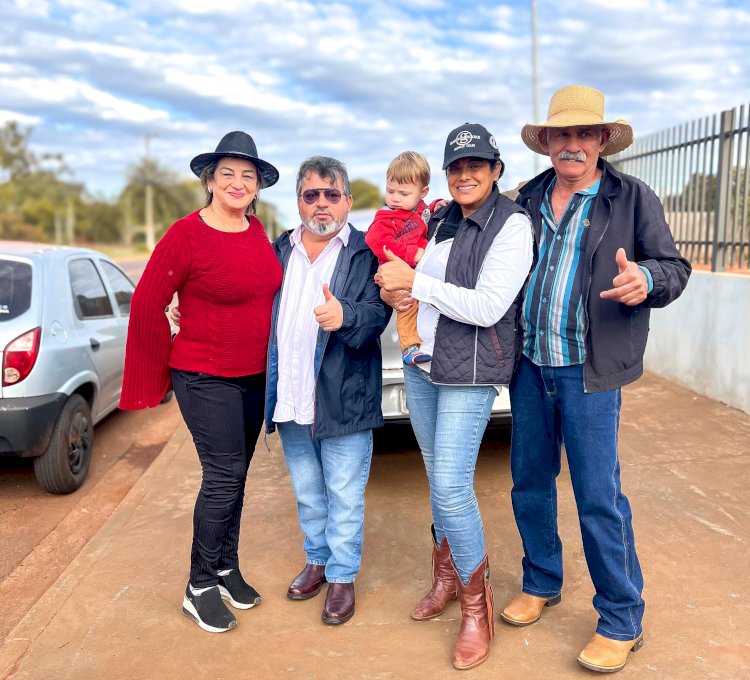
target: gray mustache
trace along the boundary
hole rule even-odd
[[[584,151],[576,152],[576,153],[565,151],[561,151],[558,155],[558,160],[563,161],[572,161],[585,162],[587,157]]]

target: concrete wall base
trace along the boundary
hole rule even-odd
[[[697,271],[692,274],[685,292],[679,299],[664,309],[652,309],[650,334],[645,357],[645,366],[647,370],[699,393],[750,413],[750,276],[737,274],[721,274]]]

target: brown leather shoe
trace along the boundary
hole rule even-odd
[[[544,607],[551,607],[560,603],[561,599],[561,595],[559,594],[551,598],[543,598],[535,596],[522,592],[513,599],[501,612],[500,617],[503,621],[512,625],[522,627],[530,625],[537,622],[541,617]]]
[[[490,641],[494,637],[493,600],[492,590],[489,581],[489,567],[486,555],[470,577],[468,584],[464,586],[460,578],[456,572],[462,617],[461,625],[455,645],[453,661],[454,667],[461,670],[474,668],[483,662],[489,655]]]
[[[353,583],[332,583],[328,585],[328,590],[322,615],[322,621],[327,624],[332,625],[342,624],[350,620],[354,614],[355,608],[355,592]]]
[[[320,592],[322,585],[326,582],[324,565],[310,564],[309,562],[302,571],[292,582],[288,588],[287,597],[292,600],[304,600],[309,599],[315,596]]]
[[[436,537],[433,525],[432,531],[433,539],[432,562],[432,587],[422,598],[411,613],[411,617],[416,621],[426,620],[436,617],[443,613],[448,603],[458,599],[458,590],[456,574],[453,568],[450,549],[444,536],[439,548],[436,545]]]
[[[578,662],[586,668],[594,671],[608,673],[616,672],[625,667],[630,651],[636,652],[643,645],[643,634],[635,639],[627,641],[617,641],[595,634],[578,657]]]

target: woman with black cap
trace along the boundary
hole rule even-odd
[[[440,616],[450,601],[459,599],[463,617],[452,660],[457,669],[473,668],[486,660],[494,631],[492,594],[482,521],[472,481],[479,448],[497,392],[496,385],[509,384],[515,364],[517,318],[520,293],[531,266],[533,238],[529,219],[521,207],[500,193],[496,184],[505,169],[494,138],[482,125],[466,123],[452,131],[447,138],[443,165],[452,201],[435,213],[428,223],[428,244],[416,271],[394,256],[379,268],[376,279],[385,291],[407,290],[419,303],[418,330],[424,352],[432,355],[432,362],[403,367],[410,419],[423,456],[429,482],[433,524],[433,585],[410,615],[417,621]]]
[[[254,212],[260,189],[276,184],[279,174],[274,166],[259,158],[253,138],[241,131],[226,134],[213,152],[200,154],[191,161],[190,168],[199,177],[206,194],[205,206],[175,222],[156,246],[132,298],[124,376],[120,409],[138,409],[158,405],[171,387],[194,441],[202,469],[202,481],[194,509],[190,577],[183,600],[183,613],[208,632],[224,632],[236,626],[236,619],[222,600],[241,610],[260,604],[260,596],[241,576],[238,559],[239,530],[247,471],[263,421],[266,360],[273,298],[281,283],[282,271],[270,242]],[[172,342],[169,323],[163,311],[176,292],[180,300],[180,331]]]

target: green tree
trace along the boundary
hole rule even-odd
[[[28,148],[28,139],[31,132],[31,128],[24,130],[20,129],[16,121],[7,121],[0,131],[0,166],[6,179],[13,180],[16,176],[29,173],[36,164],[36,160]]]
[[[55,236],[57,226],[61,224],[63,211],[67,220],[75,220],[76,213],[75,205],[80,203],[83,191],[82,185],[66,181],[61,177],[69,173],[60,154],[44,154],[38,157],[29,150],[28,142],[32,129],[21,129],[15,121],[8,121],[0,130],[0,176],[4,181],[0,185],[0,212],[4,213],[4,232],[15,234],[14,238],[32,238],[36,240],[49,240]]]
[[[20,215],[16,213],[8,213],[0,212],[0,239],[31,241],[45,241],[46,237],[45,233],[39,226],[26,223]]]
[[[384,203],[384,198],[377,186],[366,180],[362,179],[356,179],[351,182],[351,188],[353,200],[352,210],[365,209],[373,208],[377,209],[382,207]]]
[[[118,200],[121,209],[124,215],[124,226],[138,234],[143,234],[146,217],[146,186],[150,183],[152,188],[153,204],[153,217],[157,238],[162,235],[173,222],[184,215],[195,210],[197,205],[202,203],[202,195],[200,185],[194,181],[180,181],[176,173],[162,166],[154,159],[143,159],[139,164],[131,167],[128,174],[128,180]]]
[[[266,233],[272,241],[284,230],[278,216],[278,210],[274,204],[259,200],[256,207],[256,213],[263,225]]]

